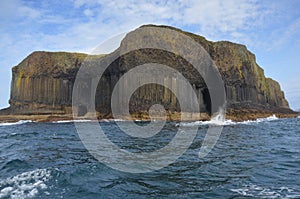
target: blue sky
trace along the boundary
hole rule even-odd
[[[125,0],[116,1],[108,0],[39,0],[1,0],[0,7],[0,75],[1,80],[0,89],[0,108],[7,107],[10,93],[11,67],[16,65],[32,52],[37,50],[54,51],[88,52],[104,41],[118,34],[132,30],[143,24],[161,24],[173,26],[202,35],[211,41],[226,40],[245,44],[252,52],[256,54],[257,62],[265,71],[266,76],[271,77],[280,83],[292,108],[300,109],[300,0],[294,0],[285,1],[279,0],[266,1],[252,0],[173,0],[165,1]]]

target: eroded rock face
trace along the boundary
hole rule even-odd
[[[11,86],[10,109],[11,113],[41,114],[52,113],[70,113],[72,102],[72,91],[76,74],[81,64],[88,55],[80,53],[52,52],[33,52],[18,65],[12,68],[12,81]],[[230,109],[256,109],[280,111],[291,111],[278,82],[264,76],[264,71],[256,62],[255,55],[249,51],[244,45],[237,44],[225,41],[217,42],[208,41],[203,37],[169,27],[165,27],[180,31],[190,36],[202,45],[211,56],[218,68],[225,83],[225,88],[227,96],[227,107]],[[132,67],[155,60],[172,67],[181,72],[190,71],[186,75],[194,86],[201,105],[201,111],[209,112],[209,94],[206,89],[206,85],[201,76],[194,77],[187,75],[190,73],[194,74],[190,65],[183,59],[179,58],[172,54],[151,49],[136,51],[120,58],[113,63],[111,65],[101,81],[103,86],[99,86],[96,95],[96,105],[99,112],[106,109],[104,112],[109,113],[110,96],[113,88],[118,79]],[[178,104],[170,92],[167,90],[155,85],[148,85],[140,89],[134,96],[131,101],[132,111],[142,111],[149,108],[152,103],[160,102],[173,111],[178,111]],[[122,41],[122,45],[126,45],[126,38]],[[144,107],[141,103],[147,104]]]

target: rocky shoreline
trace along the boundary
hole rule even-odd
[[[231,120],[235,122],[239,122],[251,120],[255,120],[261,118],[266,118],[274,115],[279,118],[295,118],[300,116],[300,113],[296,112],[292,113],[278,113],[270,111],[248,110],[227,110],[225,118],[227,120]],[[0,115],[0,123],[13,122],[17,122],[21,120],[30,120],[36,122],[53,122],[62,121],[83,120],[90,120],[93,118],[87,117],[75,117],[71,114],[54,114],[32,115],[13,115],[7,114],[9,115]],[[141,113],[136,113],[131,115],[131,118],[125,117],[114,118],[110,115],[106,115],[98,116],[98,121],[106,120],[127,120],[150,121],[149,113],[143,112]],[[181,115],[179,112],[175,112],[169,113],[167,111],[166,117],[166,121],[181,121]],[[189,121],[209,121],[211,118],[207,114],[203,113],[198,117],[192,117]],[[154,120],[162,120],[164,117],[155,117]]]

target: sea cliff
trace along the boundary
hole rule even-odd
[[[282,90],[278,82],[270,78],[265,77],[263,69],[257,64],[255,55],[251,52],[243,45],[225,41],[212,42],[207,40],[203,37],[171,27],[165,26],[159,27],[175,30],[185,34],[193,38],[196,42],[200,43],[209,54],[218,68],[225,84],[225,89],[227,97],[227,117],[234,120],[238,120],[255,119],[259,117],[266,117],[270,115],[275,114],[280,117],[284,117],[297,115],[297,113],[291,110]],[[70,118],[72,111],[72,91],[76,75],[81,65],[88,55],[81,53],[55,52],[46,52],[40,51],[32,53],[19,64],[12,69],[11,93],[9,102],[10,107],[1,111],[1,115],[13,117],[12,115],[34,115],[38,117],[39,115],[52,115],[51,119],[60,118]],[[155,61],[172,67],[178,70],[187,71],[191,68],[185,60],[173,54],[154,49],[142,49],[127,54],[119,58],[111,64],[108,71],[104,74],[104,78],[102,82],[105,86],[98,86],[96,96],[96,108],[98,112],[99,119],[111,117],[110,102],[111,92],[119,77],[126,73],[134,66]],[[133,97],[131,101],[132,115],[137,119],[150,119],[147,115],[148,108],[154,103],[159,103],[164,105],[168,112],[168,117],[175,120],[179,118],[178,103],[170,91],[156,85],[146,85],[139,90]],[[206,87],[205,83],[201,77],[190,77],[189,80],[194,85],[197,96],[200,96],[200,109],[203,114],[201,119],[209,119],[210,115],[210,101],[209,92]],[[120,45],[126,45],[126,36]],[[81,115],[84,116],[88,111],[88,107]],[[102,54],[94,58],[97,59],[102,59]],[[156,26],[150,25],[140,27],[147,27]],[[43,116],[43,120],[47,120],[47,117]],[[186,73],[187,78],[191,73]]]

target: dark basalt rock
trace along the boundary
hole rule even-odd
[[[44,114],[55,113],[64,114],[72,112],[72,91],[76,74],[81,64],[88,55],[80,53],[54,52],[33,52],[18,65],[12,68],[12,75],[10,103],[10,108],[5,110],[6,113],[15,114]],[[265,77],[263,69],[256,63],[256,59],[254,54],[247,50],[246,46],[225,41],[214,42],[208,41],[203,37],[171,27],[161,26],[182,32],[190,36],[202,45],[211,56],[218,68],[225,83],[225,88],[227,96],[227,109],[232,110],[254,109],[264,111],[268,110],[273,112],[286,113],[292,112],[278,82]],[[98,87],[96,95],[96,106],[98,111],[103,114],[110,114],[110,101],[111,93],[115,84],[122,75],[135,66],[155,61],[157,63],[165,64],[174,68],[184,75],[193,84],[201,103],[199,110],[210,113],[210,100],[209,93],[201,76],[182,58],[171,53],[153,49],[145,49],[132,52],[121,57],[113,62],[104,74]],[[169,90],[157,85],[153,84],[143,86],[136,91],[130,100],[131,112],[147,111],[150,106],[155,103],[163,104],[169,111],[180,111],[180,107],[176,99]],[[81,107],[80,110],[88,111],[88,107]],[[122,41],[122,45],[126,45],[126,38]],[[101,56],[95,56],[95,59],[102,59]]]

